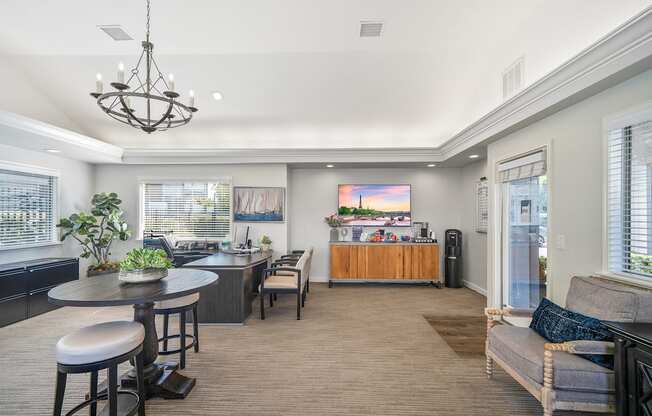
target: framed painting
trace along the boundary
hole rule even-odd
[[[234,222],[285,222],[285,188],[281,187],[234,187],[233,208],[233,218]]]

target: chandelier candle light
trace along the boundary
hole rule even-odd
[[[96,77],[96,92],[89,94],[96,99],[99,106],[105,113],[116,120],[149,133],[156,131],[161,131],[187,124],[192,118],[192,114],[198,110],[195,106],[195,95],[193,90],[189,90],[189,102],[187,106],[176,100],[180,96],[175,90],[174,75],[170,73],[167,79],[163,76],[153,56],[153,45],[150,41],[150,0],[147,0],[146,40],[141,43],[143,50],[135,67],[130,70],[130,76],[125,83],[125,66],[121,61],[118,65],[117,81],[109,83],[115,90],[104,94],[102,76],[99,72]],[[136,108],[132,108],[132,97],[134,103]]]

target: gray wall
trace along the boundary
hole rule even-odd
[[[462,203],[462,214],[461,229],[463,233],[463,273],[465,285],[475,290],[486,294],[487,282],[487,233],[479,233],[475,231],[476,217],[476,184],[480,178],[487,175],[487,164],[485,159],[465,166],[462,170],[462,186],[460,190]]]
[[[118,258],[126,253],[130,249],[141,244],[141,236],[137,236],[139,217],[139,186],[140,180],[145,178],[168,179],[183,179],[187,180],[198,179],[225,178],[230,177],[234,186],[271,186],[286,187],[287,181],[287,165],[275,164],[273,165],[97,165],[96,172],[95,191],[100,192],[116,192],[123,201],[122,207],[129,225],[134,233],[134,238],[124,243],[115,243],[114,257]],[[250,237],[253,241],[257,241],[262,235],[268,235],[273,242],[272,247],[278,255],[286,252],[288,248],[287,235],[287,226],[289,219],[286,214],[286,221],[282,223],[249,223],[239,222],[234,224],[242,233],[247,225],[251,226]]]
[[[603,120],[612,115],[652,100],[652,70],[646,72],[511,134],[493,143],[488,146],[488,174],[490,186],[490,201],[496,201],[496,186],[492,186],[494,168],[500,161],[545,145],[549,147],[548,162],[549,200],[548,255],[548,297],[563,305],[572,276],[606,272],[603,261],[603,243],[604,239],[603,212],[604,137]],[[491,306],[500,302],[500,287],[499,264],[493,261],[500,252],[496,239],[490,237],[497,226],[496,219],[492,214],[490,221],[488,260],[489,271],[488,286],[488,301]],[[565,237],[565,247],[556,246],[560,235]],[[494,215],[498,212],[497,206],[493,206]]]
[[[291,249],[297,249],[313,246],[315,250],[315,257],[312,263],[311,279],[318,281],[327,281],[329,272],[329,228],[324,221],[324,217],[337,211],[337,184],[366,183],[391,184],[404,183],[412,185],[412,215],[414,221],[427,221],[435,231],[440,242],[446,228],[460,228],[462,218],[460,192],[462,181],[461,168],[377,169],[294,169],[290,171],[289,184],[290,189],[289,208],[292,225],[290,229]],[[409,233],[410,229],[398,227],[392,230],[398,233]],[[376,229],[370,226],[369,230]]]
[[[10,146],[0,145],[0,159],[16,163],[20,163],[59,171],[59,216],[64,217],[81,210],[88,210],[93,192],[94,182],[94,170],[92,166],[86,163],[57,156],[41,152],[35,152]],[[48,257],[78,257],[80,252],[78,244],[70,238],[64,243],[56,245],[23,249],[0,250],[0,263],[6,263]],[[82,259],[80,267],[81,276],[84,276],[88,261]]]

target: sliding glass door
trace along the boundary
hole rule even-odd
[[[547,244],[548,216],[548,182],[545,173],[545,153],[541,152],[535,157],[527,157],[507,163],[501,171],[502,211],[502,268],[503,306],[524,309],[534,309],[546,294]]]

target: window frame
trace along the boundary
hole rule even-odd
[[[652,288],[652,276],[648,276],[638,273],[628,272],[624,270],[615,271],[611,269],[609,259],[609,248],[610,244],[609,237],[609,169],[609,133],[614,130],[630,128],[635,125],[648,121],[652,121],[652,100],[611,115],[603,118],[602,133],[602,149],[603,161],[602,166],[603,170],[602,179],[602,213],[603,217],[602,232],[602,270],[600,275],[616,280],[645,287]]]
[[[139,194],[138,203],[138,234],[136,237],[136,241],[142,241],[144,236],[144,198],[145,184],[150,183],[177,183],[192,182],[199,183],[224,182],[228,183],[230,188],[229,211],[229,235],[233,235],[233,188],[234,186],[232,177],[185,177],[181,178],[177,177],[159,177],[138,177],[138,190]],[[178,240],[191,240],[193,239],[181,238]]]
[[[55,189],[52,195],[52,206],[51,213],[52,219],[51,230],[52,240],[4,247],[0,246],[0,252],[8,251],[60,245],[63,244],[59,238],[60,233],[56,226],[60,218],[61,184],[61,176],[59,170],[37,166],[13,162],[0,160],[0,169],[18,174],[35,175],[47,176],[55,179]]]

